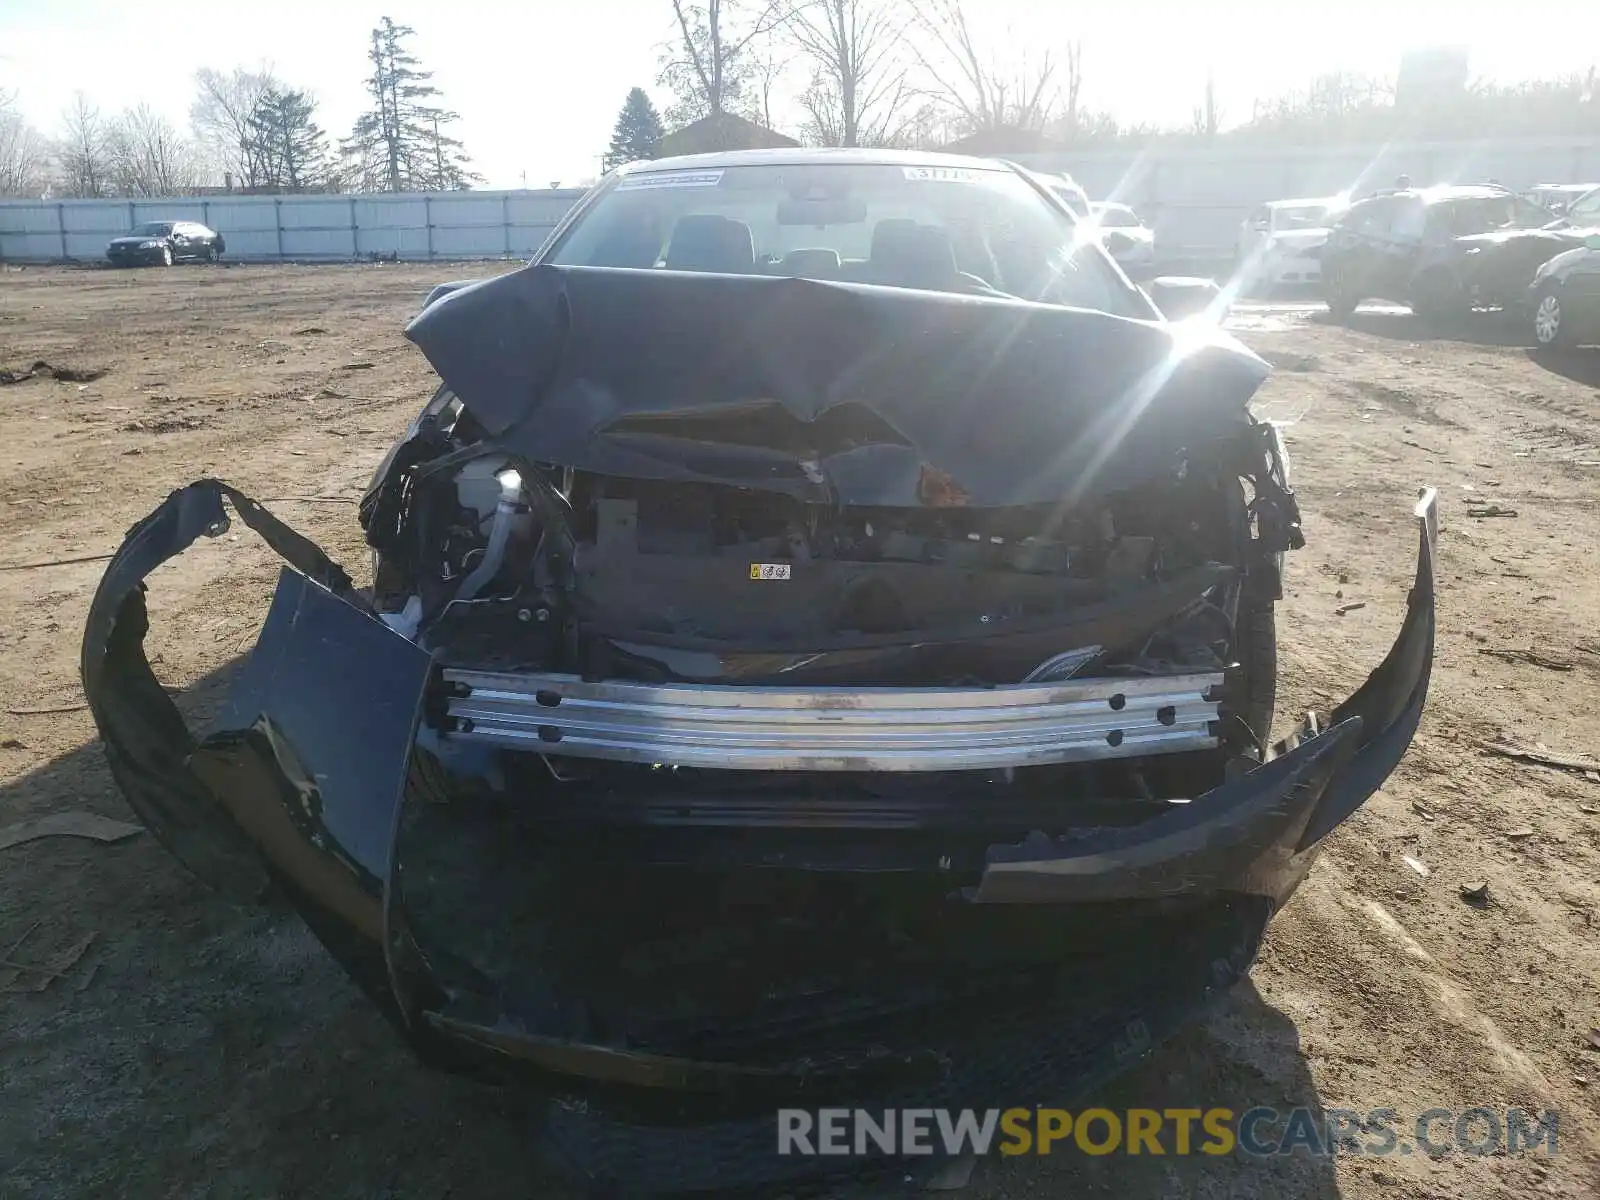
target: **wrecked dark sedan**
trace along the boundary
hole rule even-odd
[[[176,261],[187,260],[214,262],[220,259],[225,249],[225,241],[222,235],[200,224],[182,221],[155,221],[138,224],[126,235],[111,239],[105,255],[113,267],[160,264],[171,267]]]
[[[1415,583],[1391,652],[1351,698],[1274,742],[1275,614],[1287,555],[1304,541],[1282,441],[1249,407],[1267,365],[1203,318],[1169,323],[1027,172],[983,160],[862,152],[777,151],[647,163],[615,173],[579,204],[528,268],[435,292],[406,330],[442,384],[375,474],[359,513],[374,559],[370,590],[248,497],[213,479],[184,486],[132,530],[98,588],[83,646],[84,687],[121,788],[158,837],[193,871],[235,894],[278,888],[428,1063],[536,1085],[545,1143],[584,1178],[662,1192],[754,1183],[849,1162],[776,1155],[779,1106],[965,1107],[1062,1102],[1129,1065],[1249,970],[1267,922],[1308,870],[1324,838],[1376,790],[1409,746],[1428,688],[1434,641],[1433,493],[1417,502]],[[159,564],[229,525],[225,503],[287,560],[260,637],[210,733],[191,735],[146,663],[144,578]]]

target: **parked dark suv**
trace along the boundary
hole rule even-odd
[[[1477,307],[1514,307],[1524,304],[1529,281],[1542,263],[1573,244],[1567,230],[1546,227],[1560,221],[1552,212],[1497,186],[1453,186],[1382,193],[1355,203],[1335,226],[1324,250],[1322,262],[1323,294],[1333,316],[1343,319],[1367,298],[1404,303],[1423,318],[1445,320]]]

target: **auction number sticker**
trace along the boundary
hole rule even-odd
[[[967,168],[936,166],[905,166],[903,170],[904,178],[909,181],[981,183],[985,173]]]
[[[791,564],[785,563],[750,563],[749,576],[751,580],[789,580],[791,576]]]
[[[671,188],[704,187],[719,185],[723,174],[722,170],[693,172],[685,171],[646,173],[624,177],[617,185],[617,191]]]

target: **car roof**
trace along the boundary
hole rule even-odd
[[[1353,203],[1351,207],[1362,206],[1378,201],[1400,199],[1419,199],[1425,206],[1454,201],[1516,197],[1517,193],[1499,185],[1437,185],[1432,187],[1403,189],[1382,189],[1361,197]]]
[[[823,163],[852,163],[862,165],[944,166],[1011,172],[1012,166],[1003,160],[932,152],[853,148],[790,147],[769,149],[716,152],[638,161],[619,168],[617,173],[640,174],[686,169],[702,169],[754,165],[783,166]]]

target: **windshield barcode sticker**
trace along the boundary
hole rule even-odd
[[[647,173],[624,177],[617,185],[617,191],[647,189],[714,186],[720,183],[723,171],[710,171],[692,172],[684,171]]]
[[[750,565],[750,580],[789,580],[791,576],[791,565],[786,563],[771,564],[754,563]]]
[[[904,179],[911,181],[961,182],[970,183],[981,182],[984,173],[966,168],[935,166],[907,166],[903,168]]]

